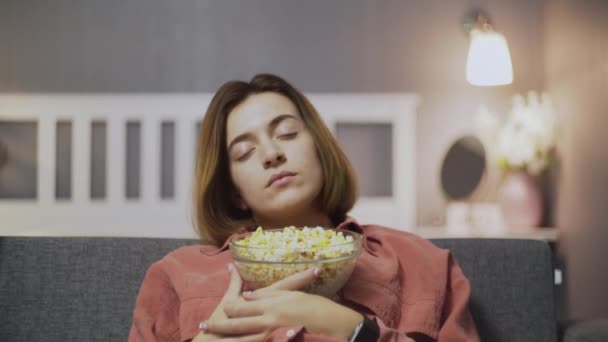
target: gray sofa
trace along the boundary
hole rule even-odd
[[[138,238],[96,238],[2,237],[0,241],[0,341],[126,341],[134,303],[143,276],[149,265],[177,247],[197,243],[193,240]],[[472,298],[470,307],[483,341],[507,342],[542,341],[557,341],[558,337],[554,308],[552,256],[549,246],[543,242],[527,240],[447,239],[432,241],[438,246],[452,250],[472,285]]]

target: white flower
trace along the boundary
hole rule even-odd
[[[537,174],[543,171],[549,164],[549,156],[556,143],[556,122],[552,105],[548,95],[543,94],[540,100],[535,92],[529,92],[527,102],[521,95],[513,96],[513,106],[505,122],[498,132],[497,151],[500,159],[504,160],[510,168],[524,169],[533,174]]]

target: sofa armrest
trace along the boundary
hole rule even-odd
[[[603,342],[608,341],[608,319],[602,319],[598,320],[582,321],[570,325],[565,329],[563,342]]]

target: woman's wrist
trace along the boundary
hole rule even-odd
[[[220,338],[220,336],[215,335],[206,333],[201,331],[192,341],[193,342],[205,342],[214,340]]]
[[[343,323],[337,327],[341,330],[336,332],[335,336],[343,340],[348,341],[353,334],[356,328],[364,319],[363,315],[349,308],[343,307],[347,310],[345,312],[342,316],[338,316],[344,318]]]

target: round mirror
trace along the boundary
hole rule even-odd
[[[486,163],[486,154],[482,143],[477,137],[471,136],[464,136],[455,141],[451,146],[445,156],[443,162],[441,169],[441,185],[444,192],[447,197],[452,200],[468,200],[478,187],[485,173]]]

